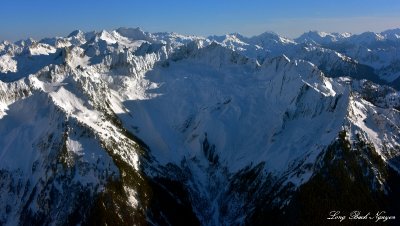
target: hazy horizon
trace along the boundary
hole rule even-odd
[[[251,2],[231,1],[226,0],[216,1],[187,2],[182,0],[164,1],[152,1],[140,2],[123,0],[116,2],[105,0],[89,0],[82,2],[75,0],[65,2],[55,3],[49,0],[44,0],[35,2],[23,0],[5,0],[2,4],[3,12],[0,16],[0,40],[16,41],[28,38],[41,39],[46,37],[65,36],[77,29],[85,31],[102,30],[111,30],[121,27],[139,27],[148,32],[176,32],[182,34],[205,36],[212,35],[220,35],[237,32],[246,36],[254,36],[269,30],[290,38],[295,38],[308,31],[315,30],[329,32],[348,32],[356,34],[368,31],[379,32],[386,30],[400,27],[400,1],[394,0],[375,1],[371,0],[360,0],[348,1],[340,0],[333,2],[320,2],[309,0],[294,2],[287,0],[276,2],[268,2],[257,0]]]

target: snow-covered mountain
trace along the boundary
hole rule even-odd
[[[295,40],[300,43],[307,43],[311,45],[315,45],[334,50],[351,58],[362,64],[372,67],[374,72],[382,81],[381,83],[385,83],[399,88],[400,81],[399,76],[399,62],[400,34],[399,29],[395,29],[389,30],[380,33],[368,32],[356,35],[334,33],[334,34],[319,32],[307,32]]]
[[[294,40],[268,32],[251,38],[236,34],[207,37],[187,36],[174,33],[149,33],[137,28],[120,28],[112,31],[88,32],[74,31],[67,37],[48,38],[38,41],[30,39],[13,43],[4,41],[0,48],[0,225],[252,225],[324,223],[330,211],[337,210],[387,211],[391,215],[398,214],[398,205],[400,161],[400,95],[397,89],[400,74],[397,68],[398,30],[357,35],[315,32],[309,32]]]

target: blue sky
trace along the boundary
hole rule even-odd
[[[29,37],[40,38],[54,36],[64,36],[77,29],[87,31],[104,29],[108,30],[120,27],[140,27],[146,31],[172,31],[185,34],[192,34],[206,36],[212,34],[222,34],[238,32],[248,36],[259,34],[265,31],[273,31],[289,37],[295,37],[306,31],[312,30],[360,33],[364,31],[381,31],[391,28],[400,27],[400,0],[394,0],[277,0],[273,1],[261,0],[197,0],[144,0],[140,1],[130,0],[63,0],[2,0],[0,6],[0,40],[17,40]]]

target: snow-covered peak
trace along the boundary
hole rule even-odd
[[[72,31],[67,37],[69,38],[74,37],[80,37],[84,36],[84,32],[80,30],[76,30]]]
[[[337,88],[340,86],[333,87],[333,80],[326,78],[322,71],[319,70],[317,66],[312,63],[308,61],[302,60],[290,60],[287,56],[283,55],[269,60],[264,62],[261,68],[261,73],[271,74],[275,74],[272,80],[277,80],[277,79],[278,75],[283,77],[278,79],[279,81],[284,80],[288,83],[290,80],[291,85],[300,86],[305,84],[311,87],[316,91],[326,96],[335,96],[339,92],[343,92],[343,88]],[[289,84],[283,84],[288,86]],[[296,89],[293,87],[295,91]]]
[[[266,47],[269,45],[280,44],[286,44],[284,45],[290,44],[294,44],[296,43],[292,40],[288,38],[281,36],[276,33],[272,32],[265,32],[261,34],[256,36],[251,37],[249,40],[251,43]]]
[[[363,33],[351,36],[349,39],[350,42],[354,42],[353,43],[362,45],[369,44],[379,41],[384,41],[385,39],[386,38],[382,35],[378,33],[372,32],[365,32]]]
[[[122,27],[115,30],[115,31],[119,33],[119,34],[132,40],[141,40],[151,42],[155,41],[154,40],[151,35],[150,33],[144,32],[141,28],[137,27],[138,28],[126,28]]]
[[[22,40],[15,42],[15,44],[23,47],[30,46],[32,44],[38,42],[32,38],[29,38],[25,40]]]
[[[352,35],[349,33],[332,33],[316,31],[310,31],[308,32],[303,34],[299,37],[295,39],[296,42],[301,43],[307,43],[326,44],[334,42],[337,42],[350,37]]]
[[[48,55],[56,52],[56,48],[47,44],[39,43],[35,43],[31,45],[30,45],[28,49],[30,55]]]
[[[231,33],[233,34],[228,34],[220,36],[209,36],[208,39],[227,45],[234,43],[238,44],[239,45],[246,45],[248,44],[243,41],[246,41],[247,38],[237,33]]]
[[[1,42],[0,45],[0,51],[3,51],[6,46],[12,45],[12,42],[5,40]]]
[[[397,41],[400,40],[400,28],[396,28],[398,29],[392,29],[381,32],[381,35],[385,37],[386,39],[391,40]]]
[[[115,44],[117,42],[116,38],[112,35],[113,34],[105,30],[103,30],[97,34],[96,35],[96,39],[102,40],[108,43],[109,44]]]
[[[248,58],[244,56],[222,44],[215,42],[210,43],[206,41],[202,40],[197,40],[189,43],[181,47],[172,55],[171,59],[174,61],[185,59],[194,59],[198,62],[201,62],[207,65],[212,67],[219,68],[224,65],[237,64],[245,64],[250,62]]]
[[[152,33],[152,37],[156,40],[157,43],[159,43],[167,45],[169,49],[167,50],[170,52],[174,52],[174,50],[181,47],[182,46],[194,41],[205,41],[206,39],[202,37],[191,35],[186,35],[180,34],[173,32],[158,32],[156,33]]]

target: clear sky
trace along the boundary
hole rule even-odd
[[[85,31],[100,30],[104,29],[108,30],[120,27],[140,27],[146,31],[172,31],[185,34],[192,34],[206,36],[212,34],[222,34],[238,32],[248,36],[259,34],[266,31],[273,31],[289,37],[296,37],[306,31],[312,30],[360,33],[364,31],[381,31],[391,28],[400,28],[400,0],[248,0],[113,0],[19,0],[0,0],[0,40],[13,40],[24,39],[28,37],[38,38],[67,35],[72,31],[78,29]]]

